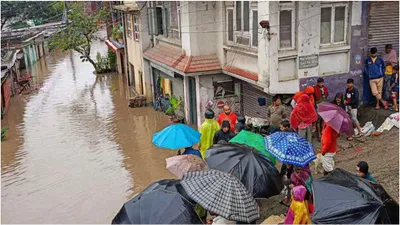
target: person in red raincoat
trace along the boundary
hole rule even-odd
[[[326,175],[334,169],[334,165],[335,165],[334,161],[334,157],[337,151],[337,138],[339,137],[339,133],[336,132],[332,127],[325,123],[325,126],[322,132],[321,143],[321,153],[323,157],[322,158],[322,165],[324,169],[324,175]]]
[[[310,103],[315,107],[316,104],[315,103],[314,93],[315,93],[314,87],[310,86],[308,86],[304,91],[304,93],[308,95],[310,99]]]
[[[312,136],[313,124],[318,118],[315,108],[310,102],[310,98],[307,94],[303,94],[300,98],[300,99],[296,106],[293,110],[290,117],[290,122],[292,126],[292,128],[296,130],[300,136],[304,137],[306,139],[311,143],[312,139]]]

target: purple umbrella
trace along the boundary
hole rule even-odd
[[[334,104],[326,102],[325,102],[318,104],[318,114],[321,116],[325,123],[329,124],[336,132],[340,133],[344,133],[350,136],[354,134],[353,122],[349,114],[344,110],[340,107]]]

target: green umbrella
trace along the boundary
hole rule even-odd
[[[268,152],[266,150],[265,141],[263,136],[262,135],[247,131],[243,130],[242,131],[238,133],[235,137],[230,140],[229,142],[247,145],[255,149],[271,160],[274,165],[276,165],[276,160],[274,156]]]

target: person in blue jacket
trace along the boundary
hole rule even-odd
[[[202,158],[202,156],[199,150],[195,149],[191,146],[192,147],[186,147],[183,153],[181,153],[181,149],[180,151],[179,149],[177,155],[189,155],[189,154],[197,156],[201,158]]]
[[[370,55],[365,61],[364,70],[365,74],[369,77],[369,82],[372,94],[375,96],[376,100],[376,109],[380,109],[380,102],[381,102],[386,110],[388,107],[388,103],[384,100],[382,98],[383,78],[385,74],[386,69],[384,60],[381,57],[377,56],[377,48],[374,47],[370,49]]]

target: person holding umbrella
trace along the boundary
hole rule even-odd
[[[205,209],[227,220],[249,223],[254,221],[260,218],[258,205],[252,196],[247,190],[245,186],[233,175],[223,172],[215,170],[210,170],[208,171],[201,171],[189,172],[185,174],[181,182],[181,184],[188,196],[200,205]]]
[[[198,143],[199,143],[201,134],[196,130],[189,126],[181,123],[173,124],[169,125],[165,128],[157,133],[153,134],[153,138],[152,143],[160,148],[164,148],[176,151],[180,149],[187,148],[192,148],[190,147]]]
[[[178,150],[177,155],[194,155],[199,157],[202,158],[202,156],[199,150],[195,149],[191,146],[190,147],[186,147],[183,153],[181,153],[181,150]]]
[[[370,182],[342,169],[338,168],[329,174],[313,181],[313,189],[315,209],[312,219],[313,224],[399,224],[399,205],[394,199],[390,197],[381,185]]]
[[[345,110],[346,106],[345,106],[343,98],[343,94],[340,92],[338,92],[335,97],[335,99],[330,103],[335,104],[344,110]]]

